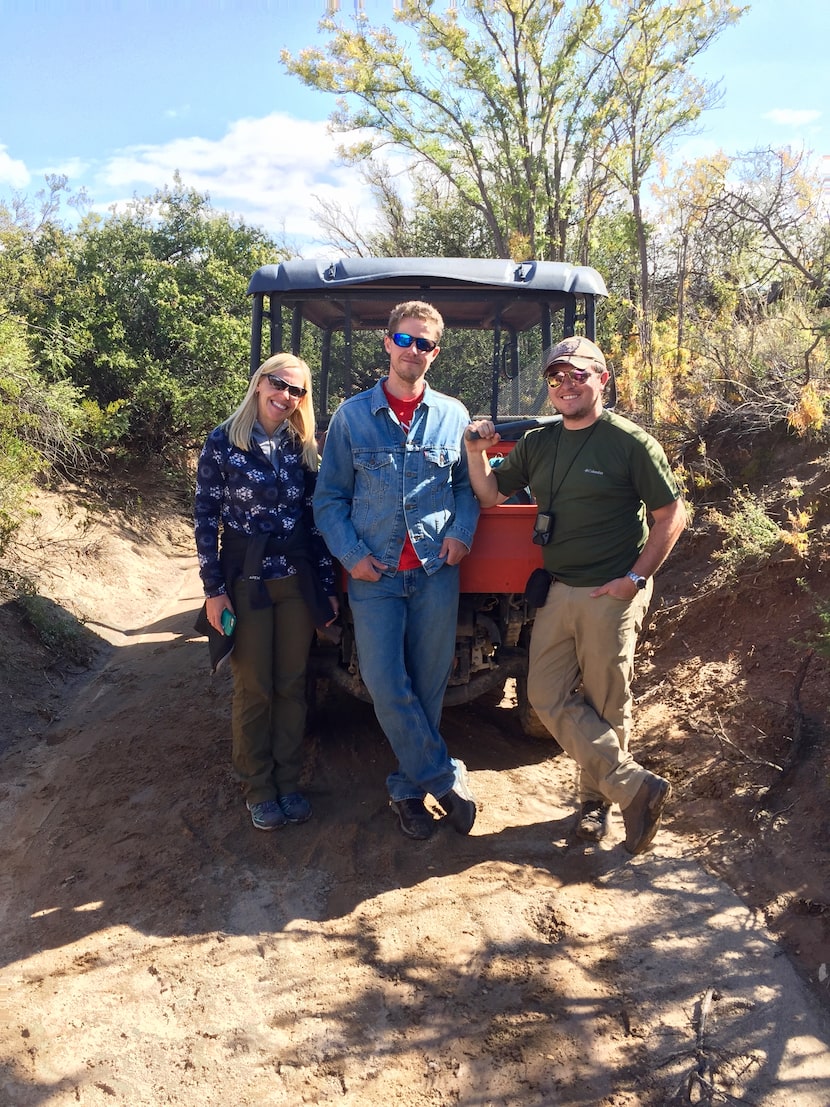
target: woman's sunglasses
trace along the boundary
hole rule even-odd
[[[265,374],[265,378],[272,387],[279,391],[287,391],[290,397],[297,399],[304,397],[307,393],[307,389],[303,387],[290,384],[281,378],[273,374]]]
[[[421,337],[415,337],[405,333],[395,333],[390,336],[395,345],[404,349],[408,348],[414,343],[418,352],[423,353],[427,353],[433,351],[438,345],[438,343]]]

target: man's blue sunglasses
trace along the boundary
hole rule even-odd
[[[395,333],[390,336],[395,345],[402,348],[408,348],[414,343],[418,352],[423,353],[427,353],[433,351],[438,345],[438,343],[421,337],[415,337],[406,333]]]

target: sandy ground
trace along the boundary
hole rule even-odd
[[[99,604],[88,626],[109,643],[95,674],[71,685],[42,687],[49,718],[7,736],[0,789],[0,1103],[5,1107],[44,1105],[286,1105],[312,1104],[495,1107],[657,1107],[670,1104],[737,1103],[763,1107],[829,1107],[830,1026],[819,994],[765,924],[772,918],[699,865],[701,836],[688,834],[682,809],[703,803],[676,786],[677,800],[652,853],[632,860],[622,848],[622,820],[616,811],[610,839],[592,848],[573,839],[572,765],[552,744],[522,736],[510,695],[445,711],[445,733],[453,754],[466,760],[481,807],[472,835],[465,838],[444,827],[425,844],[404,840],[386,804],[384,780],[392,759],[369,707],[321,685],[308,736],[306,780],[315,815],[309,823],[267,835],[253,830],[229,771],[229,678],[209,676],[205,643],[191,631],[200,592],[190,549],[180,532],[153,547],[123,537],[115,550],[101,532],[96,573],[66,558],[76,606]],[[657,726],[653,697],[642,709],[643,725]]]

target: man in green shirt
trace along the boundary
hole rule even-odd
[[[686,524],[686,512],[663,449],[652,436],[627,419],[602,408],[602,393],[609,376],[603,352],[590,340],[575,335],[545,352],[542,365],[551,403],[563,419],[527,432],[498,468],[492,468],[486,452],[501,440],[491,420],[471,422],[465,435],[471,484],[483,508],[502,503],[521,488],[529,487],[539,508],[533,540],[541,546],[550,586],[546,597],[538,600],[529,656],[528,697],[535,711],[566,752],[578,762],[580,811],[577,834],[595,842],[606,834],[610,804],[617,803],[622,810],[628,852],[639,855],[653,843],[671,787],[668,781],[638,765],[629,751],[632,708],[631,683],[636,642],[653,590],[652,577],[671,551]]]

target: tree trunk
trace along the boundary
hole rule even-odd
[[[648,261],[647,238],[641,204],[640,193],[638,183],[632,191],[632,200],[640,278],[638,322],[642,355],[648,370],[648,383],[647,412],[650,422],[653,418],[654,404],[653,399],[654,375],[652,351],[650,296],[650,285]]]

